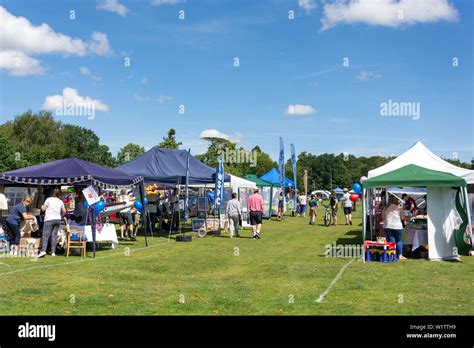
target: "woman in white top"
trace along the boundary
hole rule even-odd
[[[403,206],[399,205],[398,199],[394,196],[390,195],[389,199],[385,207],[382,212],[382,216],[384,225],[384,230],[386,235],[389,242],[396,242],[396,249],[397,255],[399,259],[406,259],[402,254],[403,247],[402,236],[403,228],[402,224],[403,214]]]
[[[63,217],[67,227],[67,221],[65,217],[66,211],[63,201],[60,199],[61,195],[61,189],[55,188],[52,193],[50,197],[46,199],[45,203],[41,207],[42,211],[45,211],[45,215],[43,229],[41,251],[38,255],[38,257],[42,257],[46,255],[47,248],[49,239],[51,238],[51,256],[55,256],[56,247],[59,228],[60,228],[61,220]]]

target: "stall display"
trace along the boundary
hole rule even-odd
[[[396,251],[396,242],[387,242],[384,238],[377,241],[364,241],[364,253],[366,262],[374,261],[385,262],[385,263],[396,262],[398,261]]]

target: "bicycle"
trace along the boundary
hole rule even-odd
[[[331,225],[332,217],[330,210],[330,205],[326,205],[322,204],[322,206],[326,208],[324,215],[324,224],[327,228],[328,227]]]

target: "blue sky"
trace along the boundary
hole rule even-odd
[[[0,70],[0,116],[3,122],[29,109],[36,111],[52,105],[67,87],[75,91],[77,97],[101,101],[94,119],[83,116],[57,116],[59,120],[93,129],[114,153],[130,141],[148,147],[156,145],[169,128],[175,128],[179,140],[195,154],[204,152],[207,143],[200,138],[203,132],[214,132],[235,140],[248,149],[257,145],[277,159],[279,135],[284,138],[288,157],[290,143],[294,143],[297,151],[340,153],[345,152],[357,155],[398,155],[419,139],[437,154],[451,158],[456,155],[469,162],[474,154],[473,95],[473,6],[471,1],[431,0],[432,15],[416,0],[384,0],[386,5],[367,5],[367,0],[345,0],[341,2],[313,0],[186,0],[145,0],[141,1],[107,0],[110,10],[101,9],[104,0],[62,1],[4,0],[0,2],[11,26],[1,29],[12,37],[1,42],[0,51],[21,57],[24,70],[17,72],[5,57]],[[420,117],[388,117],[380,115],[380,104],[388,101],[420,103]],[[392,12],[401,9],[405,18],[399,23],[393,20]],[[287,113],[289,105],[295,105],[296,114]],[[179,10],[185,11],[185,20],[178,19]],[[349,58],[349,66],[343,67],[343,58]],[[356,6],[367,6],[361,15]],[[236,56],[240,61],[240,67],[233,66]],[[49,31],[39,27],[43,22],[49,26]],[[183,115],[179,113],[179,105],[186,107]],[[458,59],[458,67],[453,67],[453,57]],[[292,9],[295,19],[287,18]],[[70,10],[74,11],[75,19],[70,19]],[[128,56],[130,67],[123,66]],[[0,26],[6,26],[6,22],[3,17]],[[91,35],[101,33],[101,39]]]

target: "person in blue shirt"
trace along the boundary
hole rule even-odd
[[[18,256],[18,247],[20,240],[20,224],[22,220],[28,220],[35,219],[35,217],[31,215],[27,214],[27,208],[31,205],[32,201],[31,196],[25,196],[22,201],[22,202],[14,206],[11,210],[9,215],[6,220],[6,225],[11,235],[11,242],[10,255],[14,256]]]

